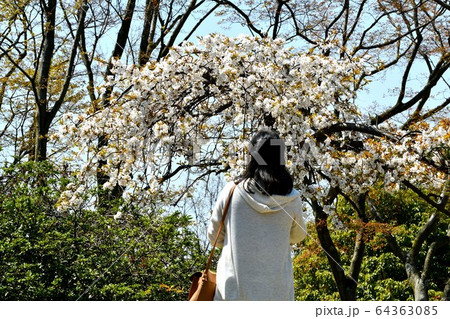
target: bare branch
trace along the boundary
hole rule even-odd
[[[441,0],[432,0],[437,3],[443,7],[448,10],[450,10],[450,4],[445,2]]]
[[[285,5],[289,12],[290,12],[292,20],[293,21],[296,32],[296,35],[299,36],[304,40],[313,45],[317,45],[317,42],[316,42],[312,40],[302,33],[298,25],[297,18],[296,20],[295,14],[291,6],[287,3]]]
[[[341,17],[345,12],[348,12],[349,8],[349,2],[348,0],[344,0],[344,4],[341,11],[339,13],[335,18],[327,27],[325,30],[325,39],[329,38],[328,37],[328,33],[330,32],[330,30]]]
[[[209,10],[206,14],[202,16],[202,18],[197,21],[197,22],[191,30],[184,39],[183,41],[187,41],[193,34],[204,21],[221,5],[217,4],[214,7]]]
[[[230,1],[226,0],[215,0],[216,3],[223,5],[229,6],[235,10],[245,21],[247,26],[250,30],[250,31],[255,33],[259,36],[263,38],[267,36],[267,35],[255,26],[248,15],[238,6]]]
[[[418,102],[423,99],[427,99],[430,95],[431,89],[436,86],[436,85],[443,75],[450,67],[450,53],[445,53],[441,58],[436,67],[430,75],[427,84],[412,98],[408,102],[404,103],[399,99],[395,105],[381,114],[376,116],[371,119],[371,124],[377,125],[406,110],[410,108]]]
[[[278,33],[280,26],[280,18],[284,1],[282,0],[277,0],[277,7],[275,13],[275,19],[273,27],[272,38],[275,39],[277,38]]]
[[[158,58],[159,59],[165,56],[169,51],[169,50],[174,44],[181,31],[187,20],[194,10],[204,3],[204,0],[198,2],[195,0],[191,0],[189,5],[186,10],[185,13],[178,17],[177,18],[178,22],[167,44],[161,52]]]
[[[84,0],[83,3],[78,12],[79,22],[78,26],[73,43],[69,60],[66,72],[65,79],[59,98],[55,103],[53,107],[50,112],[49,117],[50,117],[49,121],[52,121],[61,107],[64,100],[67,94],[72,78],[75,66],[75,62],[77,51],[80,41],[81,36],[84,32],[84,26],[86,14],[88,8],[87,4],[88,0]]]
[[[443,102],[443,103],[436,107],[430,110],[424,114],[420,116],[420,109],[417,109],[404,124],[401,129],[407,129],[416,122],[428,119],[439,112],[446,108],[450,103],[450,97]]]

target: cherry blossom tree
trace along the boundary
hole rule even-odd
[[[448,93],[448,56],[449,48],[448,35],[449,5],[444,1],[370,1],[284,1],[280,0],[268,1],[218,1],[226,7],[222,12],[225,22],[247,26],[250,33],[263,37],[284,38],[306,51],[322,43],[331,43],[335,45],[335,50],[325,49],[323,54],[339,57],[376,57],[360,75],[357,86],[367,80],[377,83],[378,98],[367,108],[367,100],[365,112],[371,119],[371,124],[377,127],[383,123],[390,122],[403,129],[405,134],[422,129],[420,122],[424,120],[431,122],[443,120],[443,127],[447,125],[449,100]],[[318,232],[322,247],[327,251],[333,272],[342,296],[347,295],[352,298],[358,271],[364,249],[363,236],[356,238],[351,270],[348,276],[336,262],[340,260],[327,229],[326,203],[316,202],[314,206]],[[402,186],[408,187],[441,213],[448,214],[446,207],[448,192],[441,193],[404,180]],[[444,144],[435,148],[430,148],[424,153],[441,158],[441,170],[448,174],[448,146]],[[365,207],[360,206],[360,222],[366,219]],[[327,202],[331,203],[338,192],[332,191]],[[383,90],[383,82],[389,82],[390,86]],[[346,287],[351,287],[349,296],[345,291]],[[353,204],[357,202],[364,203],[355,199]],[[416,297],[424,294],[419,292]]]
[[[375,125],[354,104],[360,75],[364,73],[371,59],[337,59],[322,53],[334,49],[326,43],[315,52],[302,53],[286,46],[283,40],[245,36],[230,38],[218,34],[202,38],[198,45],[187,43],[179,47],[174,47],[164,59],[147,63],[144,67],[122,64],[119,60],[115,62],[113,74],[104,87],[116,87],[107,108],[80,115],[67,114],[56,138],[65,140],[69,145],[78,146],[77,158],[89,158],[77,175],[82,185],[72,185],[61,201],[62,210],[78,202],[77,194],[81,194],[95,182],[94,176],[100,168],[109,178],[103,188],[123,187],[125,198],[143,204],[156,200],[170,204],[179,196],[185,195],[191,189],[173,185],[173,180],[185,170],[197,168],[204,174],[226,172],[232,177],[239,174],[245,161],[245,139],[259,127],[270,126],[281,133],[288,145],[287,164],[297,180],[297,187],[314,209],[319,238],[323,246],[330,248],[333,244],[324,225],[334,199],[339,194],[352,196],[361,220],[365,221],[365,194],[376,181],[383,179],[387,189],[397,189],[401,183],[414,184],[441,193],[448,180],[448,160],[441,152],[448,143],[450,132],[449,119],[443,119],[432,125],[424,121],[415,123],[416,131],[409,131],[388,122],[382,125]],[[340,291],[342,297],[351,299],[357,286],[348,284],[351,279],[357,278],[364,249],[362,234],[356,244],[350,274],[345,274],[339,263],[339,256],[330,254],[329,259],[342,269],[333,274],[338,279],[353,291]],[[214,140],[218,141],[207,151],[194,154],[199,142]],[[99,149],[95,142],[98,136],[107,136],[109,143]],[[447,215],[447,209],[436,204]]]

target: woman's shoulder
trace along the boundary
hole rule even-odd
[[[231,190],[234,185],[236,185],[237,184],[233,181],[229,181],[227,182],[226,182],[221,191],[219,195],[219,197],[227,197]]]
[[[295,207],[302,206],[303,204],[301,194],[297,189],[293,188],[290,193],[289,193],[283,196],[287,197],[286,201],[288,201],[290,205]]]

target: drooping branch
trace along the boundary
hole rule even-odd
[[[441,203],[437,203],[424,193],[417,187],[408,181],[403,179],[402,183],[413,191],[421,198],[424,200],[429,204],[443,213],[450,217],[450,211],[444,208],[446,204],[448,199],[444,197]]]
[[[196,163],[190,164],[178,165],[176,169],[172,171],[167,172],[161,177],[160,182],[161,183],[170,179],[182,171],[196,167],[197,168],[202,168],[209,167],[218,166],[222,165],[222,163],[217,161],[212,161],[214,162],[202,163]]]
[[[253,32],[259,36],[263,38],[267,36],[266,34],[255,26],[248,15],[237,5],[230,1],[226,0],[215,0],[216,3],[223,5],[228,6],[235,10],[244,20],[246,24],[246,25],[250,30],[253,34]]]
[[[316,132],[314,136],[318,142],[322,142],[331,134],[340,132],[349,131],[364,133],[369,135],[386,138],[392,141],[398,141],[398,139],[390,134],[383,132],[375,127],[367,125],[355,123],[337,123],[324,128]]]
[[[226,172],[229,171],[229,167],[226,167],[222,168],[218,167],[217,169],[213,170],[208,170],[198,176],[186,186],[183,192],[178,197],[174,202],[173,206],[179,205],[178,204],[188,191],[190,189],[199,181],[211,175],[211,174],[215,174],[218,175]]]

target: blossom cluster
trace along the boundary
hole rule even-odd
[[[231,166],[231,175],[238,175],[245,164],[245,142],[255,130],[265,125],[265,118],[273,118],[273,127],[287,140],[287,164],[298,182],[297,187],[308,197],[325,197],[327,185],[338,186],[345,192],[364,191],[380,178],[384,178],[387,185],[396,185],[406,178],[418,183],[437,188],[446,182],[446,174],[422,161],[426,151],[447,142],[450,135],[448,122],[424,129],[420,134],[411,135],[391,127],[377,128],[387,137],[380,137],[353,130],[327,131],[330,127],[344,123],[352,123],[368,127],[369,123],[353,102],[355,98],[354,82],[364,65],[363,61],[341,60],[317,54],[297,52],[282,41],[244,36],[232,38],[215,34],[202,38],[198,44],[187,43],[175,48],[160,62],[151,61],[142,67],[115,62],[113,74],[101,89],[102,93],[112,86],[114,91],[106,108],[87,111],[84,115],[66,114],[55,137],[77,150],[73,163],[84,162],[77,176],[84,188],[89,181],[93,182],[99,169],[110,178],[103,188],[112,189],[116,184],[125,188],[124,196],[137,193],[146,198],[160,195],[162,187],[170,187],[164,182],[175,179],[180,174],[172,174],[178,167],[194,167],[205,170],[211,165]],[[66,208],[76,201],[77,189],[69,189],[64,195],[61,207]],[[218,142],[205,150],[199,141],[214,140]],[[109,142],[98,148],[98,137],[104,138]],[[174,192],[186,192],[180,187],[176,190],[172,182],[170,190]],[[350,147],[357,140],[362,146],[358,148]]]

